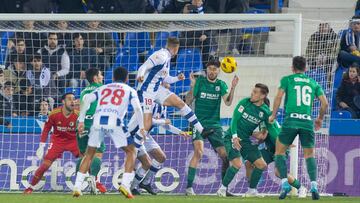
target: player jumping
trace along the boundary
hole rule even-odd
[[[90,107],[91,103],[96,101],[97,105],[89,135],[88,146],[85,155],[78,171],[72,196],[77,197],[81,195],[81,191],[80,189],[95,154],[97,149],[101,146],[104,136],[110,136],[116,148],[122,148],[126,154],[125,167],[125,171],[123,175],[121,185],[118,190],[127,198],[134,198],[130,190],[130,184],[134,177],[133,169],[135,165],[136,151],[135,147],[140,147],[143,137],[145,134],[143,128],[143,115],[139,100],[135,90],[125,84],[128,79],[128,71],[123,67],[114,69],[113,74],[113,83],[101,86],[92,93],[84,96],[79,117],[79,123],[78,127],[79,133],[83,133],[84,129],[84,122],[86,113]],[[128,107],[130,103],[134,110],[134,114],[139,122],[139,130],[133,142],[128,139],[130,135],[125,126],[123,120],[127,112]]]
[[[273,112],[268,122],[274,122],[278,110],[284,95],[286,95],[285,104],[286,116],[281,131],[276,142],[275,163],[276,167],[279,171],[282,184],[282,191],[278,199],[284,199],[291,190],[290,186],[287,179],[286,150],[293,142],[296,136],[298,135],[304,152],[304,157],[306,161],[307,170],[311,181],[311,187],[312,199],[317,200],[320,198],[316,181],[317,177],[317,170],[314,147],[315,147],[314,125],[311,117],[312,113],[312,107],[315,96],[320,100],[321,105],[318,117],[315,121],[315,130],[319,130],[321,128],[322,122],[328,106],[328,102],[320,85],[311,78],[305,75],[304,73],[306,69],[306,58],[299,56],[293,57],[292,66],[293,74],[282,78],[280,84],[277,94],[274,100],[273,108]]]
[[[170,84],[177,82],[177,81],[185,79],[183,74],[181,74],[177,77],[173,77],[169,75],[170,65],[171,58],[177,55],[179,48],[179,42],[178,38],[168,37],[166,49],[161,49],[152,54],[139,69],[137,77],[138,82],[138,91],[139,97],[143,97],[144,121],[145,134],[152,128],[152,111],[154,103],[155,102],[163,106],[172,106],[178,108],[182,116],[184,116],[195,128],[199,132],[205,137],[214,130],[205,130],[197,118],[188,105],[187,105],[176,95],[166,88],[161,85],[164,82]]]
[[[62,96],[62,100],[63,106],[54,109],[49,115],[48,119],[45,124],[41,136],[40,143],[39,147],[36,152],[36,156],[40,159],[42,159],[44,154],[44,150],[48,136],[48,135],[53,127],[53,131],[46,155],[44,157],[43,161],[39,167],[36,171],[34,176],[31,182],[31,186],[24,190],[24,194],[30,194],[34,191],[34,186],[40,181],[44,174],[51,166],[54,161],[58,158],[62,157],[63,152],[70,151],[75,157],[79,157],[80,153],[77,145],[76,134],[76,124],[78,117],[78,111],[74,110],[75,102],[75,97],[73,93],[67,93]]]

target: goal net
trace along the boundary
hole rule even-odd
[[[233,75],[238,75],[240,80],[235,92],[233,104],[229,107],[222,105],[221,114],[223,128],[227,129],[235,106],[240,99],[250,96],[251,90],[256,83],[261,82],[267,84],[270,89],[270,102],[274,97],[281,77],[291,73],[291,57],[300,54],[307,56],[309,69],[307,73],[322,85],[330,102],[332,97],[332,71],[336,64],[338,37],[321,33],[311,38],[312,42],[308,44],[311,35],[317,31],[321,22],[304,20],[298,15],[270,15],[266,14],[232,15],[90,15],[34,15],[27,17],[19,15],[0,15],[0,29],[1,45],[0,53],[2,97],[0,132],[0,191],[22,190],[29,186],[29,181],[40,162],[35,153],[40,141],[40,134],[49,110],[61,105],[60,96],[67,92],[73,92],[78,98],[82,89],[88,84],[84,76],[84,71],[90,67],[96,67],[103,71],[105,84],[111,82],[112,71],[115,67],[122,66],[128,68],[130,75],[129,84],[134,87],[136,71],[146,58],[154,52],[164,47],[169,36],[179,37],[181,43],[178,56],[171,61],[170,75],[185,74],[186,80],[171,85],[171,90],[183,99],[190,87],[189,75],[192,71],[201,74],[208,60],[231,56],[237,58],[238,70],[232,74],[220,73],[219,78],[223,80],[230,86]],[[154,185],[159,192],[174,193],[185,193],[187,170],[193,151],[192,141],[171,134],[161,127],[154,129],[151,133],[164,151],[167,157],[162,169],[157,172]],[[198,168],[193,188],[197,194],[214,194],[221,184],[221,161],[206,140],[204,154]],[[39,191],[71,191],[74,182],[76,159],[67,151],[62,157],[56,161],[37,186]],[[123,170],[124,156],[123,152],[115,148],[110,139],[105,138],[106,150],[102,159],[102,168],[99,174],[101,182],[105,184],[109,191],[115,192],[120,182]],[[316,134],[316,155],[318,166],[318,177],[320,193],[326,192],[327,176],[327,155],[329,128],[329,111],[326,117],[322,130]],[[272,163],[263,175],[258,188],[260,193],[270,194],[279,193],[279,179],[274,176],[274,164]],[[293,174],[298,176],[302,183],[309,187],[308,178],[302,152],[295,147],[289,165]],[[230,191],[236,193],[246,193],[248,184],[243,167],[230,185]],[[176,127],[186,131],[189,127],[189,123],[179,115],[176,109],[168,107],[167,116]],[[336,35],[347,26],[345,22],[330,22],[330,26]],[[314,105],[314,117],[318,114],[319,103]],[[279,123],[283,120],[283,111],[279,111]]]

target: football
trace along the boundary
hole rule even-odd
[[[234,57],[224,57],[221,62],[221,68],[223,72],[228,73],[234,73],[232,72],[236,71],[237,67],[237,63]]]

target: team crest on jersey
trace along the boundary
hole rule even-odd
[[[262,118],[264,114],[263,112],[260,112],[259,115],[260,118]]]
[[[220,91],[220,86],[216,86],[215,89],[216,91]]]
[[[206,93],[202,92],[201,91],[200,98],[206,98]]]
[[[244,109],[245,108],[241,105],[238,110],[240,113],[243,113]]]
[[[74,122],[70,122],[69,125],[71,127],[75,126],[74,125]]]

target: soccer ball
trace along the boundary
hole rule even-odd
[[[237,63],[234,57],[224,57],[221,62],[221,68],[223,72],[228,73],[234,73],[232,72],[236,71],[237,67]]]

